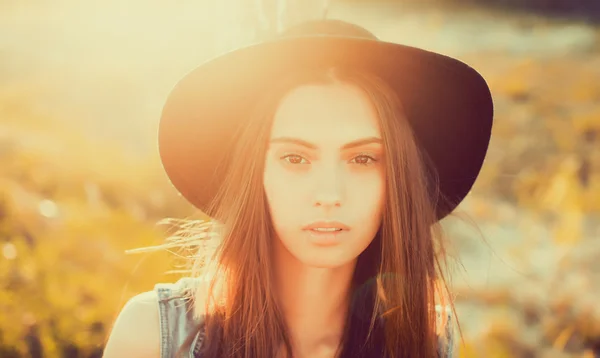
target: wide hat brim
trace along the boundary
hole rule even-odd
[[[416,48],[365,37],[327,34],[309,34],[281,38],[245,47],[209,60],[186,75],[172,90],[165,104],[159,126],[159,150],[164,169],[173,185],[192,205],[205,212],[222,184],[234,143],[233,136],[263,92],[273,86],[288,73],[303,68],[321,68],[334,65],[355,68],[375,74],[389,84],[399,97],[418,144],[437,172],[440,198],[436,198],[438,219],[442,219],[456,208],[470,191],[482,167],[490,139],[493,119],[493,102],[487,83],[478,72],[461,61],[439,54]]]

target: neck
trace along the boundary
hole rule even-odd
[[[294,357],[310,357],[333,356],[341,342],[347,314],[353,273],[355,261],[341,267],[329,268],[320,268],[306,266],[295,258],[284,248],[280,248],[275,256],[275,275],[277,295],[281,309],[285,319],[294,352]]]

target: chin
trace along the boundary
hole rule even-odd
[[[296,257],[304,266],[315,268],[332,269],[342,267],[347,265],[352,264],[356,261],[357,257],[340,256],[330,253],[323,253],[302,257]]]

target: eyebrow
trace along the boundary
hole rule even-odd
[[[272,139],[269,143],[289,143],[298,145],[306,147],[315,150],[319,148],[316,145],[307,141],[298,138],[288,137],[278,137]],[[343,145],[341,149],[344,150],[350,149],[374,143],[381,144],[382,142],[381,138],[375,137],[368,137],[356,140]]]

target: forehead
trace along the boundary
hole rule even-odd
[[[365,92],[356,86],[343,83],[333,83],[335,84],[307,85],[298,87],[289,92],[281,101],[276,111],[271,132],[271,137],[287,136],[299,138],[313,142],[319,146],[330,144],[340,145],[358,138],[371,137],[380,137],[380,131],[379,120],[375,108]]]

